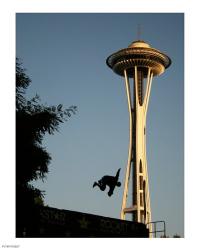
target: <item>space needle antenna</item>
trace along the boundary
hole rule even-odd
[[[138,24],[137,27],[137,34],[138,40],[141,40],[141,24]]]

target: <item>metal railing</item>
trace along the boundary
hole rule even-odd
[[[165,221],[153,221],[155,222],[150,222],[146,224],[147,226],[151,224],[152,226],[152,230],[153,231],[149,232],[150,237],[153,237],[157,238],[157,233],[161,233],[161,232],[165,233],[163,235],[164,239],[166,236],[166,226]],[[157,230],[157,224],[159,223],[163,223],[163,230]]]

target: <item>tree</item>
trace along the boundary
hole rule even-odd
[[[177,234],[176,234],[172,236],[174,237],[172,238],[181,238],[181,236]]]
[[[76,113],[77,107],[74,106],[64,109],[61,103],[57,106],[47,106],[40,103],[40,97],[37,95],[28,101],[25,96],[26,90],[32,81],[30,79],[18,58],[16,60],[16,220],[17,234],[18,236],[22,235],[22,232],[27,225],[30,210],[33,209],[36,204],[43,204],[44,192],[36,188],[30,184],[31,181],[40,179],[44,180],[48,172],[48,166],[51,160],[51,157],[46,148],[41,145],[44,137],[46,133],[52,135],[59,130],[59,124],[67,120],[71,115]]]

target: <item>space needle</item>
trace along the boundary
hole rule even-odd
[[[117,74],[125,78],[125,85],[128,103],[129,119],[129,138],[128,157],[125,176],[123,196],[120,218],[124,220],[127,213],[132,214],[132,221],[139,222],[150,225],[151,220],[151,210],[149,186],[146,152],[146,120],[149,100],[152,82],[153,77],[160,75],[170,66],[171,60],[168,56],[156,49],[151,47],[149,44],[141,40],[139,40],[131,43],[127,48],[119,50],[108,57],[106,61],[107,65]],[[127,201],[130,177],[132,178],[132,202],[131,206],[127,207]]]

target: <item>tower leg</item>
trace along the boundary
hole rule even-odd
[[[131,97],[129,80],[127,74],[126,70],[124,70],[125,82],[127,98],[128,102],[129,118],[129,142],[128,157],[126,171],[125,177],[124,188],[122,204],[121,212],[120,216],[122,220],[125,220],[125,213],[124,209],[126,208],[126,204],[128,193],[128,187],[130,176],[131,167],[132,157],[132,153],[133,133],[133,123],[132,110]]]
[[[130,85],[126,69],[124,71],[125,81],[127,98],[128,102],[129,118],[129,141],[128,158],[125,178],[124,189],[121,212],[121,219],[125,219],[125,213],[132,213],[133,221],[140,222],[147,224],[151,221],[151,214],[150,201],[149,188],[147,168],[146,151],[146,119],[148,104],[150,93],[153,74],[149,68],[147,76],[146,92],[144,96],[143,89],[143,72],[141,71],[135,66],[133,74],[134,84],[133,103],[131,100]],[[132,169],[133,195],[132,202],[132,206],[128,208],[126,206],[127,200],[130,175]]]

